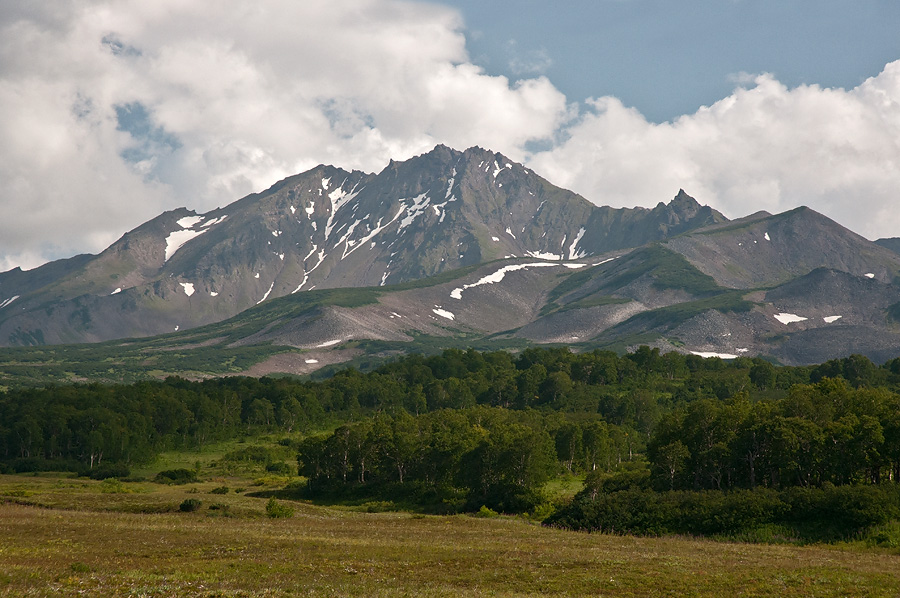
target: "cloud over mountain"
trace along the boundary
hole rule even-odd
[[[458,12],[438,4],[407,0],[360,0],[350,3],[235,0],[226,7],[208,0],[76,0],[60,4],[27,0],[0,6],[0,112],[0,224],[0,270],[105,247],[123,232],[165,210],[184,205],[204,212],[322,162],[377,172],[391,159],[403,160],[441,143],[460,148],[481,145],[526,162],[544,176],[602,205],[654,205],[682,188],[732,217],[762,208],[775,212],[805,203],[869,237],[900,235],[900,217],[891,212],[900,184],[900,61],[888,64],[883,73],[849,90],[804,86],[789,90],[771,75],[761,75],[717,103],[669,123],[653,124],[612,96],[588,101],[579,108],[544,76],[514,81],[488,74],[467,55],[465,25]]]
[[[565,142],[531,158],[530,165],[556,183],[574,190],[596,202],[616,206],[651,205],[679,186],[733,218],[758,210],[777,212],[807,204],[867,237],[900,236],[900,214],[896,209],[900,187],[900,60],[887,65],[883,72],[851,90],[821,88],[815,84],[788,89],[768,73],[754,77],[723,100],[671,122],[653,124],[612,96],[588,101],[590,109],[568,130]]]
[[[156,2],[80,0],[62,5],[28,2],[0,9],[0,112],[11,116],[0,124],[0,204],[5,215],[0,233],[0,270],[70,251],[100,249],[124,230],[167,208],[184,205],[206,210],[267,186],[279,179],[321,163],[335,163],[367,170],[379,170],[392,158],[404,158],[429,149],[438,141],[460,146],[509,147],[514,157],[527,142],[551,137],[567,113],[565,98],[543,77],[515,82],[487,75],[468,61],[460,17],[456,12],[437,5],[396,0],[363,0],[351,3],[240,0],[227,6],[205,0]],[[38,239],[55,240],[56,247],[42,246]]]

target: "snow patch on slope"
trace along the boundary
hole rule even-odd
[[[207,231],[205,229],[198,231],[187,229],[171,232],[166,239],[166,244],[165,257],[164,261],[168,261],[184,244]]]
[[[780,322],[786,325],[790,323],[799,322],[807,320],[808,318],[788,313],[781,313],[774,315],[774,318]]]
[[[559,264],[544,262],[517,264],[503,267],[493,273],[482,278],[476,282],[459,288],[453,289],[450,294],[451,298],[461,300],[463,291],[482,285],[498,283],[502,281],[507,273],[513,272],[532,267],[553,267]]]
[[[577,245],[585,234],[586,229],[582,227],[577,234],[576,237],[572,243],[569,248],[569,259],[577,259],[585,256],[586,252],[582,251],[578,252],[576,249]]]
[[[414,198],[408,199],[401,199],[400,201],[406,211],[406,216],[400,222],[398,232],[401,231],[411,224],[419,216],[425,212],[430,202],[427,193],[422,193]],[[407,201],[412,202],[410,205],[406,205]]]
[[[274,281],[273,281],[269,288],[262,298],[256,304],[258,305],[265,301],[268,297],[272,291],[274,287]]]
[[[538,259],[549,260],[554,260],[556,261],[564,259],[562,255],[548,252],[530,251],[526,251],[526,254],[530,256]]]
[[[455,319],[455,315],[453,313],[443,309],[439,306],[431,311],[436,314],[447,319],[451,320],[451,321]]]
[[[179,219],[177,222],[178,225],[183,228],[191,228],[195,225],[203,220],[203,216],[189,216]]]
[[[738,356],[734,354],[723,353],[709,352],[691,351],[691,354],[699,356],[705,358],[717,357],[723,359],[736,359]]]

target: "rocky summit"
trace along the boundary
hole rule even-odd
[[[598,207],[578,195],[556,187],[527,168],[498,154],[474,147],[462,153],[440,145],[432,151],[404,162],[391,162],[380,174],[370,174],[323,165],[281,181],[262,193],[247,196],[226,207],[201,215],[183,208],[166,213],[129,232],[99,255],[57,261],[28,272],[14,270],[0,275],[0,345],[76,343],[155,335],[219,321],[268,300],[314,289],[392,285],[494,260],[528,256],[544,260],[570,259],[643,244],[724,220],[720,214],[683,194],[653,209],[617,209]]]
[[[474,147],[461,152],[442,146],[404,162],[392,162],[377,175],[322,165],[203,215],[183,208],[163,214],[128,233],[99,255],[76,256],[28,271],[14,270],[0,274],[0,345],[17,346],[93,342],[163,335],[152,347],[257,348],[262,361],[268,349],[281,355],[268,370],[301,373],[366,354],[388,355],[452,345],[513,348],[539,344],[564,344],[580,350],[628,348],[643,344],[706,356],[762,356],[789,364],[813,363],[861,352],[880,362],[900,355],[900,256],[887,239],[875,244],[806,207],[775,215],[760,212],[732,222],[682,191],[653,208],[619,209],[597,206],[500,154]]]

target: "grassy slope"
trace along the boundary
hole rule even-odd
[[[640,538],[577,533],[543,528],[520,518],[481,519],[468,516],[425,516],[407,513],[368,513],[366,504],[354,508],[317,506],[305,502],[283,501],[296,509],[291,519],[268,519],[264,513],[267,495],[298,478],[267,476],[261,464],[229,461],[223,455],[251,445],[265,446],[290,464],[293,451],[278,445],[274,436],[208,445],[204,449],[164,453],[155,463],[134,472],[150,480],[159,470],[180,467],[199,468],[201,482],[172,487],[148,482],[103,482],[59,476],[0,476],[0,596],[44,595],[235,596],[351,595],[364,596],[534,596],[544,595],[679,596],[769,595],[786,596],[896,596],[900,591],[897,553],[854,545],[828,546],[750,545],[684,538]],[[568,496],[580,487],[576,478],[560,478],[551,482],[548,493]],[[186,497],[202,500],[200,511],[179,513],[178,506]],[[210,493],[221,485],[230,487],[227,494]]]
[[[125,339],[93,344],[0,348],[0,388],[86,381],[110,383],[129,382],[174,374],[188,377],[199,377],[241,373],[274,354],[298,350],[266,344],[231,347],[227,345],[258,332],[274,322],[287,320],[323,306],[357,307],[373,303],[384,293],[428,287],[455,280],[485,265],[479,264],[425,279],[382,288],[344,288],[316,290],[271,300],[225,321],[182,332],[141,339]],[[391,350],[431,352],[436,342],[440,347],[455,345],[494,349],[506,347],[508,343],[479,343],[477,338],[437,339],[423,336],[410,343],[389,343]]]
[[[0,595],[274,596],[304,595],[411,596],[527,596],[550,595],[657,596],[683,595],[700,596],[896,596],[900,590],[900,572],[895,554],[822,547],[732,544],[684,538],[641,538],[584,534],[547,529],[516,519],[478,519],[466,516],[438,517],[393,513],[363,513],[298,504],[293,518],[272,520],[261,516],[265,499],[233,495],[221,496],[194,495],[224,503],[251,502],[250,506],[235,508],[238,517],[220,517],[205,509],[192,513],[97,513],[84,510],[48,510],[14,504],[0,504]]]

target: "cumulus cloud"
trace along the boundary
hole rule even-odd
[[[520,56],[522,81],[488,75],[468,57],[460,13],[435,3],[410,0],[303,0],[235,0],[226,6],[209,0],[72,0],[62,3],[24,0],[0,4],[0,217],[0,271],[86,251],[98,252],[127,230],[178,205],[204,212],[323,162],[372,172],[442,143],[461,149],[477,144],[523,160],[554,183],[576,190],[597,204],[650,206],[672,197],[679,187],[735,218],[763,208],[776,213],[805,203],[868,237],[900,235],[900,213],[894,209],[900,187],[900,61],[852,90],[804,86],[789,90],[771,75],[735,76],[736,89],[729,97],[669,123],[654,124],[612,96],[589,100],[577,111],[546,77],[536,75],[550,63],[543,54]]]
[[[559,144],[530,158],[531,166],[556,183],[578,191],[596,203],[617,206],[652,205],[673,196],[679,188],[736,218],[762,209],[775,213],[806,204],[869,238],[900,235],[900,87],[900,61],[888,64],[881,73],[851,90],[822,88],[813,84],[789,89],[769,74],[735,79],[745,85],[715,104],[663,124],[649,123],[639,112],[610,96],[589,101],[587,110]]]
[[[15,117],[0,120],[0,270],[16,265],[33,266],[48,258],[101,249],[123,232],[167,209],[183,205],[203,211],[269,186],[277,180],[323,162],[370,171],[427,150],[439,142],[462,148],[477,144],[500,149],[522,159],[526,143],[551,138],[569,113],[564,96],[543,76],[515,82],[488,75],[468,60],[460,14],[439,5],[401,0],[360,0],[338,3],[321,0],[237,0],[226,7],[210,0],[76,0],[59,5],[32,0],[0,6],[0,112]]]

